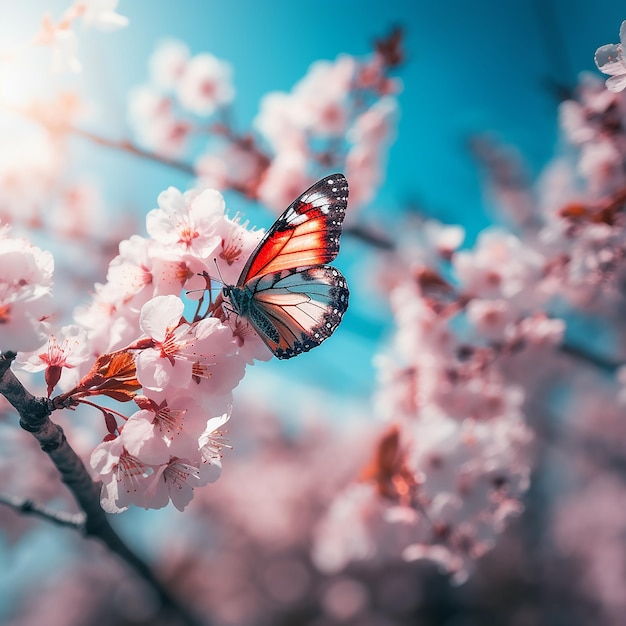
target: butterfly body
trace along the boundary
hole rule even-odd
[[[344,175],[335,174],[319,181],[295,200],[270,228],[248,260],[236,285],[225,285],[223,295],[228,298],[235,313],[249,321],[268,347],[278,358],[287,359],[314,348],[331,335],[339,324],[347,308],[349,293],[346,280],[337,269],[325,264],[334,259],[338,253],[341,230],[347,204],[348,186]]]

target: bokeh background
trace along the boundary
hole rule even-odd
[[[363,218],[384,230],[386,222],[398,219],[408,207],[447,223],[459,223],[466,229],[468,246],[494,216],[481,186],[481,171],[469,147],[470,137],[487,132],[518,149],[534,178],[558,147],[557,108],[562,92],[573,87],[580,71],[594,71],[593,54],[599,45],[616,41],[619,25],[626,15],[623,4],[609,1],[541,0],[420,2],[391,0],[287,1],[121,0],[118,11],[130,18],[130,27],[111,34],[89,31],[80,34],[81,75],[42,75],[39,52],[33,54],[32,71],[24,73],[16,84],[27,92],[43,95],[62,86],[76,90],[89,106],[86,127],[109,138],[128,138],[127,105],[130,90],[146,81],[148,58],[160,40],[173,37],[185,41],[193,53],[207,51],[233,65],[236,96],[232,109],[235,128],[249,128],[263,95],[272,90],[289,91],[316,59],[334,59],[340,54],[367,55],[375,41],[396,26],[403,28],[406,60],[396,73],[403,82],[396,139],[391,145],[383,184],[374,201],[363,211]],[[280,416],[291,430],[298,431],[297,419],[314,417],[336,423],[375,419],[370,401],[376,375],[373,359],[392,331],[388,306],[371,281],[379,275],[364,243],[345,236],[336,264],[347,275],[352,295],[350,309],[331,341],[294,361],[259,363],[249,370],[237,393],[242,405],[262,406],[268,414]],[[191,183],[190,177],[165,166],[112,151],[76,137],[71,140],[72,157],[68,176],[75,174],[97,180],[110,214],[121,221],[128,212],[141,216],[156,206],[157,195],[171,184],[185,190]],[[25,586],[39,585],[54,567],[74,559],[82,544],[67,531],[30,521],[27,539],[14,543],[7,536],[0,538],[0,621],[15,608],[15,600],[27,597]],[[182,514],[172,510],[146,512],[133,510],[116,520],[121,532],[148,558],[157,542],[165,550],[177,551]],[[479,581],[450,592],[443,576],[414,592],[422,598],[429,592],[441,600],[426,623],[454,625],[489,623],[480,611],[467,613],[457,607],[477,606],[470,596],[486,598],[487,583]],[[0,3],[0,44],[4,49],[29,38],[45,12],[58,16],[67,6],[63,0]],[[238,211],[262,228],[274,220],[271,213],[233,193],[226,196],[231,213]],[[530,611],[500,622],[518,625],[572,623],[550,619],[552,604],[541,611],[541,600]],[[247,430],[245,424],[233,428],[232,439],[259,436],[259,426]],[[541,594],[529,573],[525,593]],[[58,569],[73,582],[81,576],[62,567]],[[341,453],[327,461],[329,473]],[[93,573],[92,586],[106,585]],[[73,602],[67,592],[60,606]],[[140,610],[128,623],[141,619]]]

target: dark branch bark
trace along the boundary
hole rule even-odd
[[[0,504],[4,504],[19,513],[26,514],[30,514],[40,517],[57,525],[70,527],[84,534],[85,519],[85,515],[81,513],[74,514],[56,510],[28,499],[24,499],[6,494],[0,494]]]
[[[343,231],[346,235],[351,236],[368,244],[380,249],[389,251],[394,249],[395,246],[393,242],[384,235],[375,232],[362,225],[346,226]]]
[[[32,434],[38,441],[43,451],[47,453],[59,472],[62,480],[72,493],[85,515],[84,526],[84,534],[98,539],[128,564],[155,590],[161,601],[163,609],[170,615],[172,624],[184,624],[188,626],[200,626],[203,622],[199,621],[188,609],[177,602],[155,576],[149,566],[134,553],[122,540],[110,525],[106,516],[100,505],[100,485],[93,482],[83,462],[68,443],[62,428],[50,420],[52,408],[49,399],[35,397],[26,390],[10,369],[11,363],[15,357],[14,353],[5,352],[0,357],[0,391],[20,414],[20,426]]]

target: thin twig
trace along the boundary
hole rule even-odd
[[[163,156],[151,151],[141,148],[129,140],[113,140],[97,134],[68,124],[60,129],[65,132],[88,140],[98,145],[126,153],[159,163],[193,176],[196,174],[194,167],[190,164]],[[37,120],[45,125],[45,121]]]
[[[48,399],[35,397],[27,391],[13,373],[10,366],[16,355],[12,352],[5,352],[0,355],[0,391],[18,412],[20,417],[20,426],[34,436],[60,473],[61,478],[75,498],[85,515],[84,530],[85,535],[100,539],[109,549],[120,557],[138,573],[154,590],[160,599],[163,609],[172,621],[167,623],[199,626],[204,623],[195,617],[187,607],[179,603],[160,582],[147,564],[126,545],[113,529],[100,505],[100,485],[93,482],[83,462],[69,444],[61,427],[50,420],[50,415],[54,407]]]
[[[3,102],[1,106],[9,111],[13,112],[41,125],[53,134],[68,134],[83,138],[97,145],[121,152],[127,153],[148,160],[162,164],[192,176],[196,174],[194,167],[188,163],[167,157],[140,147],[129,140],[116,140],[108,138],[65,122],[61,122],[53,117],[48,118],[34,109],[13,106]]]
[[[19,513],[30,514],[40,517],[57,525],[70,527],[81,533],[85,532],[85,516],[82,512],[74,514],[62,511],[58,511],[29,499],[25,499],[7,494],[0,494],[0,504],[4,504]]]
[[[352,237],[382,250],[394,250],[394,243],[389,239],[383,235],[375,232],[361,225],[354,225],[352,226],[346,226],[343,230],[344,234]]]

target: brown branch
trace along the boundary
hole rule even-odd
[[[47,111],[43,110],[39,107],[18,107],[2,102],[1,106],[9,111],[20,115],[43,126],[52,134],[68,134],[83,138],[96,144],[114,150],[126,153],[168,166],[189,175],[196,176],[195,168],[191,164],[164,156],[149,150],[144,149],[129,140],[114,140],[77,127],[68,122],[53,115],[47,115]]]
[[[0,504],[4,504],[19,513],[35,515],[60,526],[68,526],[84,534],[85,519],[85,515],[81,513],[74,514],[55,510],[44,505],[35,502],[29,499],[25,499],[5,494],[0,494]]]
[[[83,530],[85,535],[97,538],[135,570],[154,590],[160,599],[164,610],[171,619],[171,624],[183,624],[187,626],[199,626],[203,623],[173,597],[155,576],[150,567],[126,545],[113,529],[100,505],[100,485],[93,482],[83,462],[69,444],[61,427],[49,419],[53,408],[48,399],[35,397],[26,390],[13,373],[10,366],[16,355],[10,351],[0,355],[0,391],[19,413],[21,427],[31,433],[52,461],[85,515]]]
[[[190,164],[163,156],[151,151],[141,148],[135,144],[128,140],[113,140],[89,131],[81,129],[71,125],[68,125],[61,128],[65,132],[88,140],[98,145],[126,153],[159,163],[193,176],[196,174],[194,167]],[[37,120],[45,125],[45,121]]]
[[[362,225],[354,225],[352,226],[346,226],[343,230],[344,234],[350,236],[374,247],[384,250],[393,250],[395,246],[393,242],[384,235],[375,232]]]

